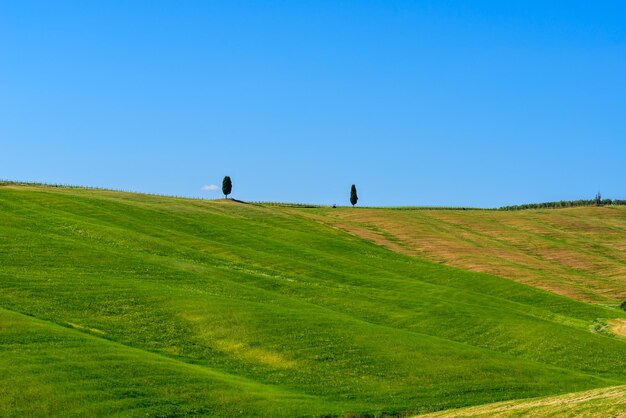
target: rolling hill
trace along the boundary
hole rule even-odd
[[[328,224],[385,246],[395,251],[470,270],[501,276],[583,301],[612,306],[626,300],[626,206],[606,206],[516,211],[480,210],[412,210],[359,208],[355,211],[318,209],[306,213]]]
[[[413,414],[626,385],[626,339],[609,332],[611,321],[625,321],[626,313],[613,307],[617,298],[598,290],[594,282],[619,283],[619,259],[614,253],[606,276],[588,276],[592,304],[496,276],[443,265],[407,240],[372,224],[368,210],[273,207],[225,201],[207,201],[75,188],[57,188],[8,184],[0,187],[0,365],[0,415],[129,416],[173,416],[196,415],[227,416],[320,416]],[[473,217],[482,223],[483,212],[379,212],[392,223],[404,217],[430,217],[428,223],[451,227],[435,216]],[[555,242],[577,252],[587,238],[567,229],[570,238],[554,237]],[[546,279],[585,286],[583,276],[568,279],[546,273]],[[580,219],[609,224],[617,221],[600,211],[592,220],[580,212]],[[378,238],[355,233],[353,225],[393,243],[382,247]],[[612,249],[626,244],[626,238],[611,235]],[[527,212],[506,214],[526,223]],[[553,211],[540,216],[556,218],[565,212]],[[541,276],[524,281],[541,287]]]

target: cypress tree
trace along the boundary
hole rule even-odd
[[[232,191],[232,184],[231,179],[229,176],[225,176],[223,180],[222,187],[223,194],[225,195],[225,199]]]
[[[351,187],[350,198],[350,202],[354,208],[354,206],[355,206],[358,200],[358,199],[356,187],[354,184]]]

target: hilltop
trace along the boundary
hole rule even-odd
[[[601,224],[617,232],[621,229],[622,209],[567,209],[547,212],[415,211],[277,207],[225,201],[208,201],[97,190],[20,185],[0,186],[0,340],[0,415],[91,415],[156,416],[205,415],[311,416],[411,414],[626,385],[626,340],[610,332],[610,321],[626,321],[626,313],[615,308],[617,299],[598,289],[593,279],[619,290],[618,249],[626,244],[626,239],[594,229]],[[466,265],[422,250],[423,224],[439,234],[439,249],[458,242],[476,245],[472,233],[483,238],[481,254],[497,244],[497,252],[523,253],[534,234],[578,254],[606,254],[607,276],[589,277],[590,292],[565,296],[542,290],[540,274],[525,279],[514,275]],[[524,226],[529,232],[497,239],[479,225],[500,225],[486,213]],[[528,268],[539,271],[552,266],[544,278],[569,284],[575,281],[584,289],[581,274],[561,279],[559,259]],[[582,220],[607,241],[592,241],[602,248],[585,247],[587,229],[575,227]],[[572,212],[575,225],[547,228],[552,222],[561,226],[567,210]],[[475,234],[467,225],[477,225]]]

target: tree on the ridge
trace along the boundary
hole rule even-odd
[[[599,206],[601,204],[602,200],[602,198],[600,192],[598,192],[595,197],[595,204]]]
[[[229,176],[225,176],[223,180],[222,187],[223,194],[225,195],[225,199],[232,191],[232,184],[231,179]]]
[[[357,189],[356,191],[356,187],[354,184],[351,187],[350,198],[350,202],[354,208],[358,200]]]

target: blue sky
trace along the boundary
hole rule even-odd
[[[605,197],[626,198],[626,2],[616,1],[223,1],[5,1],[0,2],[0,178],[96,186],[157,193],[212,198],[219,197],[219,191],[201,190],[203,185],[220,184],[224,174],[233,177],[233,197],[245,200],[348,204],[350,185],[356,183],[362,205],[434,205],[493,206],[550,200],[591,198],[599,189]]]

